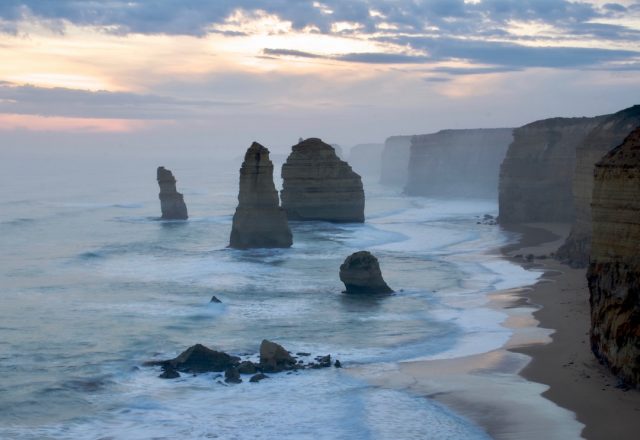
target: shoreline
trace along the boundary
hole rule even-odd
[[[589,348],[589,314],[588,293],[584,269],[573,269],[550,258],[564,240],[571,226],[566,224],[527,224],[502,229],[508,233],[517,235],[513,242],[489,253],[496,258],[506,259],[528,270],[538,270],[543,274],[534,285],[492,292],[485,307],[503,312],[507,316],[501,325],[512,330],[513,334],[503,346],[489,352],[459,358],[407,361],[376,370],[359,368],[356,374],[378,387],[404,390],[433,400],[481,427],[492,439],[524,440],[585,438],[589,440],[629,440],[637,438],[640,431],[640,391],[616,389],[617,379],[596,361]],[[543,257],[530,260],[523,258],[530,254]]]
[[[617,387],[618,380],[592,356],[589,344],[590,311],[588,300],[589,296],[584,269],[574,269],[551,258],[531,262],[513,257],[517,254],[548,255],[557,250],[557,240],[548,240],[550,232],[563,238],[566,233],[566,225],[533,224],[514,227],[509,227],[506,231],[522,233],[520,243],[504,247],[502,251],[506,258],[524,267],[544,270],[544,274],[540,281],[521,293],[522,300],[537,306],[533,314],[539,328],[553,329],[550,342],[543,344],[525,344],[509,348],[512,352],[524,354],[532,358],[519,374],[528,380],[549,386],[542,396],[575,413],[576,419],[585,425],[581,437],[591,440],[607,439],[628,440],[637,439],[640,431],[640,391]]]

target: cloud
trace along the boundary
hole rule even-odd
[[[63,88],[43,88],[30,85],[16,85],[2,80],[0,84],[0,113],[45,116],[55,116],[75,118],[128,119],[143,120],[168,120],[206,117],[215,109],[250,105],[246,102],[177,99],[172,97],[145,94],[138,94],[125,92],[91,91]]]
[[[280,56],[301,58],[322,59],[370,64],[408,64],[421,63],[427,61],[427,57],[397,53],[370,52],[360,53],[350,53],[335,55],[322,55],[298,50],[280,49],[276,49],[264,48],[262,54],[273,57],[280,57]]]

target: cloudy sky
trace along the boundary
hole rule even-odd
[[[593,115],[613,112],[640,102],[640,1],[550,0],[154,0],[0,0],[0,140],[3,148],[27,145],[50,147],[53,141],[85,148],[100,144],[237,149],[257,140],[277,149],[290,146],[299,137],[316,136],[348,146],[362,142],[382,142],[388,135],[422,133],[448,128],[517,126],[543,117]]]

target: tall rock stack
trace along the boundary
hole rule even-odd
[[[572,222],[575,216],[572,186],[576,163],[576,150],[588,134],[605,117],[593,118],[555,118],[536,121],[514,130],[514,139],[509,148],[500,169],[499,198],[499,219],[501,224],[508,224],[532,222]]]
[[[444,130],[431,134],[413,136],[411,141],[410,156],[408,163],[408,180],[404,192],[410,195],[441,197],[470,197],[493,198],[497,197],[498,191],[499,170],[513,136],[511,128],[499,128],[495,129],[468,129]]]
[[[592,210],[593,230],[591,257],[588,274],[591,310],[591,346],[594,354],[616,374],[629,384],[640,386],[640,125],[623,143],[608,154],[596,165],[595,171]]]
[[[280,208],[278,196],[273,180],[273,165],[269,157],[269,150],[255,141],[247,151],[240,172],[239,194],[238,198],[239,202],[233,217],[233,224],[230,239],[230,247],[239,249],[256,248],[286,248],[292,246],[292,234],[289,228],[285,212]]]
[[[588,265],[591,246],[591,205],[594,182],[594,166],[601,158],[613,148],[620,144],[631,131],[640,124],[640,105],[636,105],[604,118],[587,136],[579,146],[576,152],[576,166],[573,183],[573,190],[575,210],[575,218],[570,235],[556,254],[558,258],[574,267],[584,267]]]
[[[160,189],[159,197],[161,204],[162,219],[169,220],[186,220],[188,217],[187,208],[182,194],[176,191],[176,180],[171,171],[161,166],[157,168],[157,179]]]
[[[364,192],[361,178],[348,164],[337,157],[333,147],[316,138],[309,138],[292,147],[292,151],[282,168],[283,188],[281,194],[282,206],[290,220],[298,220],[302,221],[317,220],[336,222],[364,222]]]

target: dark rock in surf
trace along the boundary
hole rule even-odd
[[[186,220],[188,217],[187,208],[182,194],[176,191],[176,180],[171,171],[161,166],[157,168],[157,179],[160,189],[159,197],[161,204],[162,219],[169,220]]]
[[[264,372],[277,372],[290,369],[296,365],[296,361],[289,353],[289,352],[280,345],[274,342],[269,341],[265,339],[262,342],[260,348],[260,366]]]
[[[264,379],[266,379],[270,377],[262,373],[257,373],[250,378],[249,382],[253,383],[257,383]]]
[[[172,367],[170,366],[166,366],[163,368],[163,372],[157,377],[164,379],[173,379],[181,377],[180,373]]]
[[[241,379],[239,370],[235,367],[230,367],[225,370],[225,381],[226,383],[230,383],[237,384],[242,382],[242,379]]]
[[[258,371],[254,363],[250,361],[244,361],[239,364],[238,369],[239,373],[242,374],[254,374]]]
[[[359,293],[382,294],[393,293],[393,290],[387,285],[382,276],[379,264],[377,258],[367,251],[360,251],[349,256],[340,267],[340,279],[345,285],[346,293]]]
[[[234,215],[229,247],[240,249],[259,248],[286,248],[292,246],[292,234],[289,228],[285,212],[280,208],[278,195],[273,180],[273,165],[269,157],[269,150],[255,141],[247,151],[240,171],[239,194],[238,198],[239,202]]]
[[[210,303],[221,303],[223,302],[216,297],[217,296],[212,296],[211,301],[210,299]]]
[[[171,369],[183,372],[196,374],[210,372],[222,372],[231,367],[237,366],[240,360],[238,357],[228,355],[227,353],[215,351],[200,344],[197,344],[189,348],[173,359],[162,361],[151,361],[144,364],[148,366],[159,365],[166,371]]]

